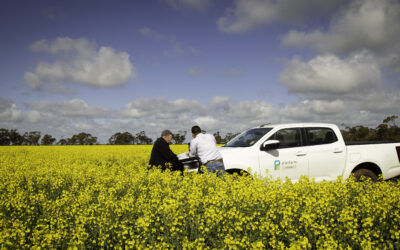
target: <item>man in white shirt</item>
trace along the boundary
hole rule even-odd
[[[191,130],[193,138],[190,143],[190,147],[189,156],[194,158],[195,156],[199,157],[202,163],[206,167],[209,172],[218,172],[221,176],[225,171],[223,160],[221,154],[217,148],[215,139],[213,135],[209,134],[203,134],[199,126],[193,126]]]

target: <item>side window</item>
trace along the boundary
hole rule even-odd
[[[314,145],[329,144],[338,141],[338,140],[333,130],[329,128],[306,128],[306,133],[309,141],[309,145]]]
[[[301,134],[301,130],[298,128],[289,128],[287,129],[283,129],[278,131],[273,135],[272,135],[270,139],[279,140],[280,144],[279,148],[286,148],[297,147],[302,146]]]

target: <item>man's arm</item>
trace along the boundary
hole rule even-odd
[[[163,144],[163,146],[160,151],[161,155],[167,160],[171,162],[175,162],[178,161],[178,157],[173,153],[168,144]]]

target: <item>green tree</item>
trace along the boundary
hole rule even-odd
[[[215,139],[217,144],[224,144],[225,142],[223,138],[221,136],[219,131],[218,131],[213,134],[213,135]]]
[[[64,138],[61,138],[57,143],[57,145],[68,145],[68,140]]]
[[[8,129],[1,128],[0,131],[0,145],[10,145],[11,141],[9,137],[9,133]]]
[[[382,124],[379,124],[375,129],[362,126],[346,127],[346,130],[341,130],[342,134],[345,141],[379,141],[396,142],[400,142],[400,128],[396,124],[396,120],[399,116],[393,115],[384,119]]]
[[[38,131],[32,131],[30,132],[25,132],[23,136],[24,141],[23,139],[25,145],[39,145],[39,140],[41,136],[41,133]]]
[[[146,136],[144,131],[142,131],[138,133],[135,136],[135,140],[136,144],[141,145],[145,145],[152,144],[152,139]]]
[[[185,142],[187,131],[181,131],[180,129],[177,133],[173,134],[173,138],[174,144],[183,144],[184,140]]]
[[[238,133],[232,133],[230,132],[226,134],[224,140],[225,143],[229,142],[229,141],[238,135],[240,134]]]
[[[118,132],[110,137],[108,141],[109,144],[112,145],[131,145],[135,143],[135,138],[131,133],[127,132],[122,133]]]
[[[41,141],[41,145],[51,145],[57,140],[51,136],[52,135],[46,134],[42,137]]]
[[[95,137],[88,133],[82,132],[81,133],[73,135],[72,137],[67,139],[68,145],[92,145],[97,144],[97,137]]]
[[[17,129],[11,129],[9,132],[9,138],[12,145],[22,145],[24,142],[24,137],[18,133]]]
[[[391,126],[397,126],[396,123],[396,121],[395,120],[399,117],[395,115],[391,115],[393,116],[390,116],[384,119],[383,122],[385,124],[387,124]]]

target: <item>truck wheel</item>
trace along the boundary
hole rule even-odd
[[[378,179],[377,175],[372,171],[368,169],[359,169],[354,172],[354,177],[355,177],[357,181],[363,181],[363,179],[369,179],[374,182],[376,182]]]

